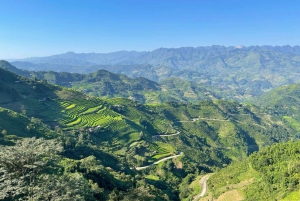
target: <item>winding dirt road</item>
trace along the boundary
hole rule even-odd
[[[208,174],[202,177],[199,182],[199,185],[202,185],[202,189],[201,193],[196,196],[195,196],[193,200],[196,201],[200,198],[204,196],[207,190],[207,181],[212,174],[211,172],[210,174]]]

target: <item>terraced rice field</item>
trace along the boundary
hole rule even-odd
[[[71,101],[59,101],[59,107],[56,108],[60,117],[61,117],[59,122],[64,130],[72,130],[86,127],[89,128],[94,128],[99,126],[107,130],[110,137],[106,140],[109,140],[111,144],[111,150],[120,152],[125,146],[140,140],[141,138],[140,130],[138,126],[141,114],[138,110],[132,109],[123,110],[119,115],[118,110],[114,111],[116,107],[110,103],[100,100],[85,101],[81,100],[73,100]],[[172,146],[161,142],[155,142],[150,145],[150,148],[154,154],[150,160],[152,161],[156,161],[174,154],[175,150]],[[155,123],[161,128],[163,133],[173,131],[173,129],[169,122],[168,123],[160,119]],[[113,139],[117,136],[118,139],[116,144]],[[107,135],[100,136],[104,138],[109,135]]]
[[[156,155],[153,156],[154,159],[159,159],[165,157],[166,157],[173,154],[174,150],[172,146],[161,143],[154,143],[150,145],[150,149],[156,151]]]
[[[104,127],[110,127],[111,130],[116,131],[120,129],[124,128],[128,126],[125,120],[123,120],[122,116],[114,111],[109,109],[100,101],[99,102],[95,101],[89,103],[89,105],[83,105],[78,101],[75,100],[74,102],[61,101],[60,104],[63,108],[60,112],[64,117],[64,118],[58,122],[63,125],[67,129],[85,127],[95,127],[99,126]]]

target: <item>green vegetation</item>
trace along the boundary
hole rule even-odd
[[[277,144],[265,148],[258,152],[253,154],[245,161],[235,163],[220,171],[214,174],[209,180],[210,196],[217,198],[235,190],[237,190],[238,194],[246,200],[300,200],[299,187],[299,183],[300,179],[299,174],[300,141],[292,142]]]
[[[39,119],[33,117],[29,118],[23,115],[17,113],[10,110],[6,109],[0,107],[0,120],[1,118],[0,125],[0,144],[10,144],[10,140],[13,139],[18,139],[21,137],[36,137],[53,138],[59,136],[53,131]]]
[[[51,84],[55,84],[66,87],[71,87],[87,94],[103,98],[122,97],[131,99],[146,103],[161,103],[169,101],[186,101],[195,102],[201,100],[209,100],[227,96],[233,96],[232,92],[216,89],[203,84],[200,85],[193,82],[184,81],[178,78],[170,78],[163,81],[159,84],[144,78],[139,77],[134,79],[132,79],[124,75],[118,74],[114,74],[104,70],[100,70],[94,73],[86,74],[88,75],[73,73],[68,73],[64,72],[62,73],[49,71],[45,72],[45,71],[32,72],[17,69],[6,61],[0,61],[0,68],[4,68],[20,75],[35,79],[44,80]]]
[[[150,185],[146,185],[141,181],[135,181],[135,189],[133,185],[134,182],[128,174],[120,174],[110,169],[110,171],[106,170],[99,160],[92,156],[77,160],[66,158],[58,154],[63,151],[63,147],[54,140],[47,140],[31,138],[16,141],[15,146],[0,146],[0,199],[3,200],[87,200],[105,200],[103,199],[113,200],[117,199],[132,200],[140,199],[149,200],[153,199],[162,200],[162,193],[157,189]]]
[[[206,173],[216,171],[227,166],[232,162],[245,160],[250,154],[276,142],[284,142],[300,138],[294,126],[287,126],[281,118],[272,115],[251,104],[243,104],[232,101],[208,100],[195,103],[167,102],[160,104],[143,104],[139,102],[123,98],[102,99],[83,94],[75,90],[49,84],[45,81],[20,77],[6,70],[0,69],[0,124],[1,134],[0,139],[1,145],[0,164],[2,180],[12,185],[5,186],[3,182],[0,186],[3,193],[1,198],[6,200],[21,199],[51,200],[67,195],[75,199],[96,200],[187,200],[198,193],[200,188],[191,183]],[[240,179],[231,184],[240,184],[245,177],[251,184],[253,175],[259,174],[254,162],[248,171],[247,161],[236,168],[244,172]],[[23,158],[27,158],[26,154],[34,158],[19,164],[25,176],[19,178],[20,174],[4,162],[14,164],[21,149],[25,149]],[[139,171],[135,168],[150,165],[166,157],[180,154],[179,157],[164,161]],[[223,183],[219,181],[220,189],[212,190],[211,196],[223,195]],[[10,194],[11,189],[19,189]],[[292,194],[286,196],[296,196],[292,190]],[[50,198],[50,194],[56,194]],[[231,174],[240,173],[235,171]]]
[[[300,131],[300,109],[299,111],[300,105],[300,100],[299,96],[300,92],[300,85],[298,84],[290,84],[292,85],[287,85],[280,87],[265,94],[261,97],[259,97],[254,101],[263,108],[267,113],[281,117],[284,122],[294,128],[295,130]]]

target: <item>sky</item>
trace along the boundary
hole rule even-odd
[[[253,45],[300,45],[300,28],[299,24],[300,14],[300,0],[182,0],[0,0],[0,59],[13,59],[40,56],[47,56],[71,51],[79,53],[105,53],[125,50],[132,51],[150,51],[163,47],[167,48],[190,47],[217,45],[233,46],[240,45],[248,46]]]

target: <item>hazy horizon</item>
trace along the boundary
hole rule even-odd
[[[194,47],[190,46],[176,47],[161,47],[151,50],[144,50],[139,51],[133,50],[123,50],[108,52],[80,52],[70,51],[58,53],[46,55],[37,56],[33,56],[20,58],[0,58],[0,60],[5,60],[10,61],[26,59],[31,58],[45,57],[59,55],[70,53],[81,54],[107,54],[119,52],[150,52],[163,48],[169,49],[190,48],[209,47],[214,46],[233,47],[239,48],[239,46],[245,47],[245,48],[253,46],[270,46],[274,47],[278,46],[279,47],[288,46],[293,47],[298,46],[300,45],[251,45],[247,46],[243,45],[227,45],[229,46],[224,45],[220,45],[214,44],[215,45],[204,46],[200,46]]]

